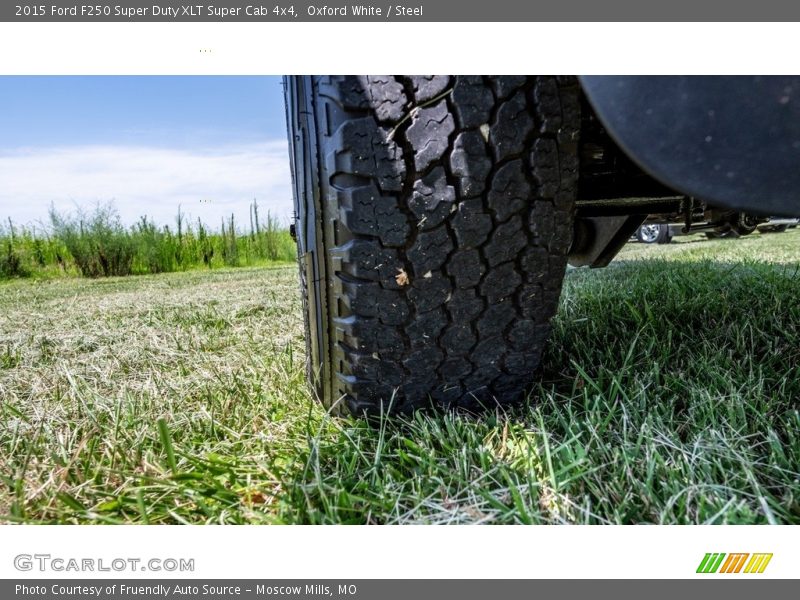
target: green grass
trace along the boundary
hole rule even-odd
[[[142,217],[135,225],[128,227],[123,225],[113,204],[98,204],[90,213],[79,209],[74,214],[61,214],[51,209],[49,226],[22,227],[8,220],[0,224],[0,280],[19,278],[43,279],[78,275],[91,278],[166,273],[193,269],[263,265],[269,263],[294,261],[296,256],[295,246],[288,229],[269,213],[259,218],[258,204],[254,201],[250,206],[249,230],[245,233],[238,226],[232,213],[228,219],[223,219],[219,230],[213,231],[201,221],[189,222],[179,209],[174,226],[158,226],[147,217]]]
[[[525,407],[480,415],[418,416],[373,427],[357,420],[330,417],[311,399],[304,382],[302,325],[295,267],[226,269],[98,280],[11,281],[0,286],[0,516],[12,522],[113,523],[800,523],[800,280],[800,230],[784,234],[708,242],[686,237],[667,247],[629,245],[607,270],[570,270],[543,369]]]

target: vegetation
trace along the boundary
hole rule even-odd
[[[8,522],[95,523],[800,523],[800,294],[800,231],[730,240],[681,239],[669,246],[629,245],[608,270],[569,270],[551,344],[526,406],[481,414],[420,415],[371,425],[358,420],[329,417],[312,398],[304,381],[304,346],[296,267],[222,269],[105,280],[13,281],[0,286],[0,517]]]
[[[294,243],[287,230],[269,212],[263,224],[260,220],[256,201],[250,206],[250,230],[244,233],[238,229],[233,215],[223,221],[220,231],[212,232],[199,220],[195,223],[189,223],[179,210],[174,227],[159,226],[144,216],[133,227],[124,227],[113,205],[99,205],[90,214],[80,211],[71,215],[63,215],[51,209],[49,227],[28,228],[17,226],[9,219],[0,229],[0,279],[31,277],[47,277],[76,274],[89,278],[165,273],[197,268],[236,267],[294,260]]]

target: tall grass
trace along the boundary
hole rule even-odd
[[[118,215],[111,205],[99,206],[90,216],[80,212],[75,216],[63,216],[51,209],[50,219],[55,237],[63,242],[81,274],[86,277],[117,276],[125,276],[133,274],[133,265],[138,246],[146,246],[145,239],[135,229],[128,231],[121,223]]]
[[[0,279],[27,277],[37,273],[65,271],[65,257],[68,253],[64,244],[60,239],[54,238],[44,226],[26,228],[18,226],[9,219],[0,225]]]
[[[193,225],[179,208],[174,227],[160,226],[144,215],[131,227],[124,226],[113,204],[98,205],[89,213],[79,210],[71,214],[63,214],[51,209],[48,226],[22,227],[9,220],[0,226],[0,279],[71,274],[92,278],[173,272],[199,268],[236,267],[295,260],[295,247],[287,229],[273,216],[268,213],[265,226],[259,220],[257,202],[250,205],[250,231],[244,231],[239,228],[234,214],[223,220],[219,231],[213,231],[199,220]]]
[[[22,264],[21,258],[16,248],[16,232],[12,222],[9,218],[9,228],[7,236],[3,239],[2,250],[0,254],[0,277],[17,277],[24,276],[26,272]]]

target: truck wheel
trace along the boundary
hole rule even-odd
[[[428,76],[300,77],[286,77],[285,86],[296,214],[296,228],[306,320],[309,377],[320,400],[337,413],[345,407],[354,414],[404,413],[429,406],[476,408],[518,401],[532,382],[557,306],[571,240],[578,173],[579,87],[573,78],[533,77]]]
[[[637,230],[636,236],[639,242],[644,243],[651,244],[653,243],[662,244],[671,243],[672,237],[668,224],[656,224],[652,223],[643,225]]]
[[[736,220],[732,225],[734,231],[742,236],[751,234],[756,231],[758,225],[758,221],[756,217],[745,213],[738,213]]]

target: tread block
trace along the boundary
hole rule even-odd
[[[507,325],[513,321],[517,316],[513,303],[508,300],[489,305],[477,322],[476,328],[480,337],[483,338],[503,331]]]
[[[396,290],[383,289],[378,283],[349,280],[342,281],[343,300],[353,314],[359,317],[366,317],[375,318],[388,325],[400,325],[408,319],[410,312],[409,306],[402,293]]]
[[[448,323],[447,316],[443,308],[437,308],[420,315],[408,325],[405,330],[409,338],[410,347],[413,348],[428,346],[436,343],[439,335]]]
[[[340,215],[346,228],[354,234],[377,237],[385,246],[399,247],[404,245],[409,234],[410,228],[407,217],[401,210],[397,199],[391,196],[383,196],[374,184],[367,186],[359,187],[345,191],[337,191],[337,195],[340,199]]]
[[[542,247],[532,246],[523,251],[520,263],[527,283],[542,283],[548,278],[550,269],[550,255],[547,249]]]
[[[524,350],[533,338],[536,326],[535,322],[529,319],[519,319],[514,322],[509,331],[508,338],[511,347],[517,350]]]
[[[523,318],[535,320],[539,313],[540,307],[544,302],[545,297],[543,285],[540,283],[524,283],[519,289],[517,293],[517,304],[520,308],[520,312]]]
[[[513,375],[524,376],[533,374],[538,367],[540,362],[539,357],[528,352],[519,351],[508,353],[505,358],[505,368],[507,372]]]
[[[465,355],[475,346],[477,339],[469,324],[461,323],[453,323],[446,330],[441,339],[442,345],[447,349],[449,353],[456,355]]]
[[[536,106],[539,119],[539,132],[544,133],[557,134],[561,128],[562,124],[562,108],[558,90],[558,85],[554,77],[541,77],[535,83],[532,92],[533,101]]]
[[[453,118],[449,112],[445,100],[441,100],[435,105],[429,108],[415,109],[412,113],[411,124],[406,131],[406,138],[414,149],[414,162],[417,172],[423,172],[433,163],[442,158],[449,145],[449,136],[456,130]]]
[[[482,201],[478,198],[461,201],[457,208],[456,214],[451,221],[451,225],[456,236],[460,248],[477,248],[487,239],[493,227],[491,217],[485,212]]]
[[[465,379],[464,384],[467,393],[473,396],[474,400],[479,404],[483,404],[487,402],[496,403],[491,401],[491,391],[489,387],[496,378],[501,375],[501,371],[497,366],[489,364],[477,368]]]
[[[478,297],[473,289],[458,289],[452,293],[446,305],[454,323],[469,323],[480,315],[484,308],[486,302],[480,297]]]
[[[440,374],[445,382],[459,381],[470,374],[473,369],[473,365],[463,357],[458,356],[456,357],[448,357],[442,364],[439,369]]]
[[[501,334],[481,340],[474,349],[474,356],[473,361],[478,367],[491,366],[499,367],[506,351],[506,344]]]
[[[379,359],[398,361],[405,351],[403,336],[398,328],[385,325],[376,319],[358,318],[351,316],[335,319],[334,325],[338,333],[337,337],[355,351],[362,353],[377,354]]]
[[[496,226],[492,234],[489,243],[486,244],[484,253],[490,267],[494,267],[505,262],[514,260],[517,256],[528,244],[528,240],[526,235],[522,228],[522,220],[519,216],[515,216],[506,222]]]
[[[389,137],[389,130],[379,127],[371,117],[349,120],[342,124],[334,134],[333,145],[336,149],[328,159],[329,172],[334,176],[338,173],[342,173],[374,179],[381,190],[399,192],[402,188],[405,170],[402,148]]]
[[[464,393],[463,389],[460,385],[446,384],[437,385],[431,393],[431,398],[435,401],[436,405],[443,409],[448,409],[457,405]]]
[[[455,283],[458,288],[469,288],[477,286],[486,270],[477,249],[467,249],[455,252],[448,263],[447,268],[447,273],[454,279]]]
[[[429,277],[418,277],[412,284],[412,289],[408,292],[408,296],[412,303],[418,314],[426,312],[434,309],[445,304],[452,293],[450,282],[444,277],[439,272]]]
[[[476,128],[488,123],[494,103],[493,95],[481,76],[458,76],[453,89],[452,98],[459,125],[463,128]]]
[[[408,258],[411,262],[416,277],[430,277],[433,271],[440,269],[446,262],[449,254],[453,249],[452,241],[444,226],[433,230],[420,232],[413,245],[407,252]]]
[[[489,207],[494,211],[496,219],[501,222],[506,220],[511,216],[519,212],[529,204],[531,197],[531,190],[523,170],[524,166],[522,161],[518,159],[505,164],[499,168],[492,179],[491,186],[487,199]]]
[[[456,193],[454,188],[448,185],[445,170],[441,167],[437,167],[422,178],[415,180],[411,197],[408,203],[410,209],[418,219],[416,226],[421,229],[430,229],[439,225],[455,210]]]
[[[519,403],[524,399],[526,390],[529,386],[529,381],[530,375],[533,371],[526,373],[527,377],[503,374],[496,379],[492,386],[494,397],[501,398],[510,403]]]
[[[444,357],[441,351],[434,345],[425,347],[414,349],[403,362],[403,364],[408,372],[417,376],[423,374],[430,375],[434,373],[441,363]]]
[[[471,373],[473,368],[472,363],[460,356],[453,356],[446,359],[439,368],[439,372],[444,380],[446,382],[459,381]]]
[[[539,138],[534,141],[532,153],[530,155],[531,173],[537,185],[536,196],[539,198],[551,199],[555,196],[559,188],[559,181],[558,148],[555,140],[548,138]]]
[[[446,90],[450,82],[450,76],[432,75],[425,76],[409,76],[414,92],[414,98],[418,103],[422,103],[434,99]]]
[[[514,263],[507,262],[489,271],[481,285],[481,294],[486,297],[489,303],[495,303],[512,296],[522,282],[522,279]]]
[[[450,171],[459,179],[458,192],[462,198],[470,198],[478,196],[485,190],[486,180],[491,170],[492,164],[487,153],[483,136],[477,131],[465,131],[456,136],[450,156]]]
[[[534,126],[533,119],[528,109],[525,95],[521,90],[500,106],[493,123],[490,128],[489,140],[496,161],[501,161],[512,155],[521,154],[525,148],[528,137]]]
[[[336,100],[345,109],[364,111],[371,111],[379,122],[395,122],[402,118],[407,103],[407,99],[402,85],[393,76],[333,76],[324,78],[319,82],[320,94],[326,97]]]
[[[367,379],[361,379],[354,376],[349,376],[338,374],[337,378],[346,395],[345,400],[351,413],[357,415],[376,415],[381,413],[388,414],[391,406],[399,404],[397,398],[397,387]]]
[[[536,201],[533,204],[529,217],[529,222],[528,226],[534,244],[538,247],[543,248],[547,248],[555,230],[555,224],[556,212],[552,203],[548,201]]]
[[[394,281],[398,271],[403,266],[396,249],[383,248],[377,240],[359,239],[352,239],[344,245],[331,250],[331,256],[341,261],[344,272],[354,277],[374,281],[385,280],[389,282]]]
[[[526,76],[511,75],[513,76],[493,76],[490,81],[495,94],[498,99],[504,99],[508,97],[514,92],[526,84],[528,79]]]
[[[346,351],[347,356],[350,361],[350,367],[353,375],[358,379],[373,380],[379,383],[394,387],[402,384],[406,376],[405,372],[399,364],[389,360],[381,359],[378,353],[373,354],[363,354],[350,351]]]

